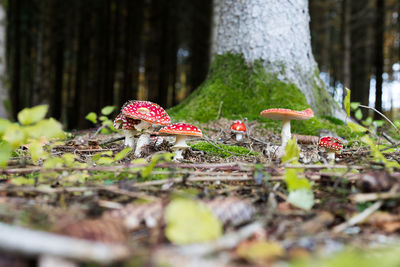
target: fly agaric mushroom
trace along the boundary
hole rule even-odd
[[[268,109],[261,112],[260,115],[263,117],[276,120],[282,120],[282,128],[281,135],[282,143],[281,148],[284,149],[287,143],[291,137],[290,124],[290,120],[305,120],[309,119],[313,117],[313,112],[311,109],[307,109],[302,111],[296,111],[288,109],[276,108],[272,108],[274,109]]]
[[[136,124],[135,127],[136,130],[140,135],[137,141],[136,148],[134,153],[136,157],[140,157],[144,146],[148,145],[150,141],[150,134],[153,130],[152,128],[157,125],[165,126],[170,124],[171,122],[170,118],[163,108],[156,104],[149,101],[129,101],[124,104],[121,111],[123,115],[129,118],[136,120],[140,120],[140,123]]]
[[[240,121],[235,121],[231,126],[231,132],[235,134],[236,138],[236,141],[242,141],[243,137],[243,136],[246,132],[246,127],[244,123]]]
[[[328,160],[330,161],[334,161],[335,159],[335,153],[336,153],[340,154],[343,147],[343,145],[342,141],[337,138],[328,136],[324,136],[326,137],[321,137],[319,141],[318,146],[323,147],[327,150],[328,154],[327,155]]]
[[[175,153],[173,160],[179,160],[183,159],[182,153],[189,147],[186,143],[186,141],[189,136],[200,137],[202,136],[202,133],[200,129],[199,129],[195,126],[189,124],[183,123],[177,123],[161,128],[158,133],[160,135],[172,135],[176,136],[176,140],[174,145],[172,149]]]
[[[135,126],[136,125],[140,123],[140,120],[135,120],[127,117],[121,114],[119,114],[115,119],[113,125],[115,129],[122,129],[124,132],[125,136],[125,140],[124,142],[125,146],[134,147],[134,138],[137,133]]]

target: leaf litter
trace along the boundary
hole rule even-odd
[[[200,126],[205,134],[204,140],[191,140],[192,149],[185,152],[185,161],[177,163],[171,161],[171,138],[164,138],[161,144],[151,143],[144,152],[143,158],[135,158],[121,141],[109,142],[119,134],[102,134],[93,129],[73,133],[69,140],[60,144],[49,142],[35,143],[36,158],[30,158],[23,148],[12,158],[8,167],[1,170],[0,201],[0,217],[2,222],[21,226],[32,231],[40,231],[101,244],[119,244],[129,251],[122,257],[109,261],[92,258],[79,258],[47,251],[47,255],[66,258],[75,263],[91,262],[106,264],[117,261],[128,266],[152,264],[170,264],[176,266],[185,266],[191,264],[212,264],[216,266],[280,264],[310,264],[322,257],[325,264],[334,256],[346,264],[348,250],[378,248],[389,245],[388,251],[395,251],[400,229],[399,206],[399,170],[394,163],[399,155],[398,149],[387,153],[380,153],[369,140],[365,140],[370,147],[357,144],[347,146],[334,163],[327,161],[326,152],[316,147],[318,137],[297,135],[299,146],[290,148],[294,156],[282,163],[270,147],[280,143],[279,135],[265,129],[257,122],[248,123],[249,133],[242,142],[237,142],[229,130],[230,120],[220,119]],[[17,248],[17,259],[0,254],[0,260],[28,263],[32,261],[31,253]],[[49,153],[51,157],[43,163],[40,159],[41,153]],[[208,142],[209,146],[195,146],[201,142]],[[363,260],[362,252],[357,252],[357,259]],[[40,263],[39,252],[33,259]],[[390,267],[392,254],[388,253]],[[364,219],[354,220],[366,214]]]

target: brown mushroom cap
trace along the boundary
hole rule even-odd
[[[171,125],[164,127],[159,130],[158,134],[163,135],[180,135],[195,136],[200,137],[203,135],[202,134],[201,130],[197,128],[197,127],[190,124],[182,123],[176,123]]]
[[[272,108],[274,109],[268,109],[261,112],[260,115],[263,117],[276,120],[306,120],[312,118],[314,115],[312,110],[311,109],[307,109],[302,111],[296,111],[288,109],[276,108]]]

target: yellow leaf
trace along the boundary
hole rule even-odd
[[[192,200],[184,199],[175,199],[167,206],[165,214],[165,221],[167,225],[166,230],[166,237],[173,243],[181,245],[185,244],[205,242],[214,240],[220,237],[222,233],[222,224],[209,208],[202,203],[198,203]]]

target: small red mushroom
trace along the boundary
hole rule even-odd
[[[327,150],[328,154],[327,155],[328,160],[333,161],[335,160],[335,153],[336,153],[340,154],[342,150],[343,146],[343,145],[342,141],[337,138],[328,136],[324,136],[326,137],[321,137],[319,141],[318,146],[323,147]]]
[[[240,121],[235,121],[231,126],[231,132],[235,134],[236,138],[236,141],[241,142],[243,138],[243,135],[246,134],[246,127],[244,123]]]
[[[135,120],[127,117],[121,114],[119,114],[115,119],[113,125],[115,129],[122,129],[124,132],[125,136],[125,140],[124,142],[125,146],[134,147],[134,140],[135,136],[137,133],[135,126],[136,125],[140,123],[140,120]]]
[[[137,141],[135,152],[135,156],[140,157],[144,146],[148,145],[150,141],[150,135],[153,131],[154,126],[160,125],[162,126],[169,125],[171,122],[170,118],[163,108],[156,104],[149,101],[129,101],[123,105],[121,113],[125,116],[132,119],[141,121],[135,127],[136,130],[140,135]]]
[[[186,141],[189,136],[196,137],[201,137],[202,133],[200,129],[199,129],[195,126],[189,124],[183,123],[177,123],[161,128],[158,133],[160,135],[172,135],[176,136],[176,140],[174,146],[171,148],[173,149],[175,153],[174,160],[182,160],[183,158],[182,153],[189,147],[186,143]]]

